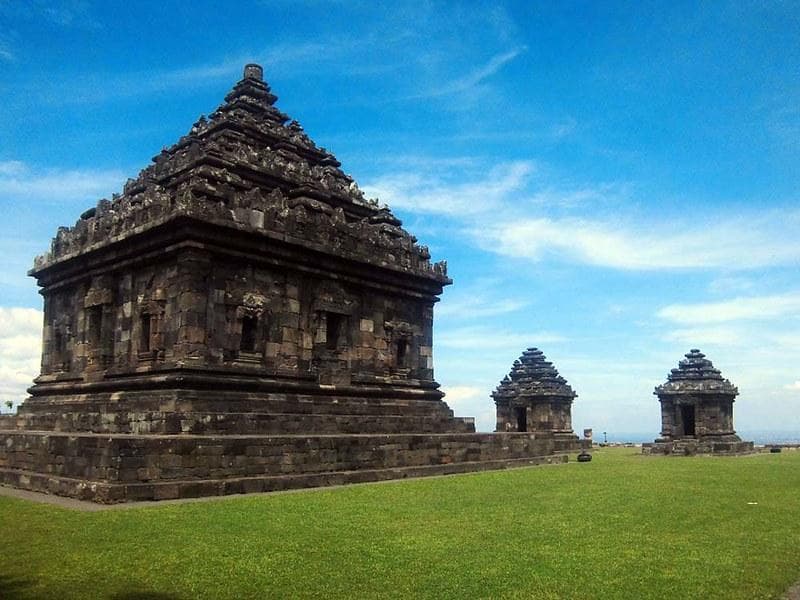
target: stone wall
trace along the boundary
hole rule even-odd
[[[469,471],[565,461],[567,457],[556,452],[563,450],[552,436],[529,434],[442,434],[295,436],[159,436],[117,436],[65,433],[40,434],[25,432],[6,433],[4,445],[0,449],[0,482],[35,490],[106,502],[172,498],[247,492]]]
[[[432,349],[432,301],[400,295],[357,284],[256,265],[245,260],[220,264],[206,252],[192,251],[165,258],[160,263],[143,265],[81,280],[71,285],[45,291],[45,328],[41,383],[79,377],[93,379],[118,372],[143,372],[161,365],[185,364],[255,370],[267,374],[294,375],[311,374],[322,383],[348,384],[354,381],[433,380]]]

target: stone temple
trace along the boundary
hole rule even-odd
[[[753,442],[743,441],[736,435],[733,425],[733,401],[739,390],[728,380],[723,378],[719,372],[699,349],[691,349],[679,363],[678,369],[672,369],[665,383],[655,388],[654,394],[658,396],[661,407],[662,428],[660,437],[654,443],[643,445],[643,452],[654,454],[693,454],[697,453],[730,454],[753,452]]]
[[[478,470],[567,460],[555,435],[568,426],[560,421],[553,431],[479,435],[471,419],[453,417],[434,378],[432,355],[433,307],[449,280],[445,263],[431,263],[429,253],[387,208],[366,199],[332,154],[312,142],[299,124],[280,111],[258,65],[246,65],[243,77],[208,118],[201,117],[175,145],[165,149],[117,195],[84,212],[72,228],[60,228],[47,255],[37,258],[32,271],[44,300],[44,330],[41,372],[14,419],[3,418],[0,433],[0,483],[102,502],[113,502],[239,493]]]
[[[553,436],[559,450],[575,451],[580,449],[578,439],[572,430],[571,409],[574,398],[578,396],[538,348],[528,348],[513,364],[511,371],[500,383],[492,395],[496,405],[497,417],[496,432],[531,432]]]

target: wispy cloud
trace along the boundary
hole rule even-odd
[[[790,316],[797,318],[800,314],[800,290],[788,293],[765,296],[741,297],[726,301],[691,304],[673,304],[660,309],[657,313],[659,317],[680,324],[704,324],[748,320],[768,320]]]
[[[0,162],[0,205],[4,202],[18,202],[28,200],[34,200],[52,203],[77,200],[95,201],[104,196],[110,196],[111,192],[120,192],[126,177],[121,171],[85,170],[73,170],[53,168],[37,168],[20,161],[11,161]]]
[[[321,42],[312,42],[287,45],[276,45],[266,49],[259,49],[207,62],[184,66],[119,73],[88,72],[80,75],[73,75],[60,81],[51,80],[46,88],[36,85],[28,92],[42,101],[54,105],[73,104],[96,104],[119,99],[140,97],[176,91],[192,91],[237,80],[241,75],[243,66],[253,61],[263,65],[267,80],[272,73],[279,72],[284,74],[302,72],[303,65],[316,67],[336,61],[342,54],[350,51],[352,41],[343,38],[328,45]]]
[[[494,55],[489,61],[465,75],[435,87],[429,89],[413,96],[410,98],[428,98],[455,94],[468,91],[476,87],[491,77],[503,68],[507,64],[523,53],[528,49],[524,46],[520,46],[510,51]]]
[[[665,339],[672,341],[679,342],[687,346],[705,348],[708,346],[721,346],[728,347],[741,345],[746,342],[746,338],[738,328],[728,327],[698,327],[696,328],[683,328],[672,331],[666,334]]]
[[[471,215],[494,210],[501,207],[509,193],[522,189],[531,174],[535,172],[535,163],[531,161],[517,161],[498,165],[480,180],[458,181],[442,181],[439,176],[404,173],[383,176],[366,183],[362,187],[367,196],[376,196],[393,207],[415,212],[458,216]]]
[[[15,62],[17,58],[16,54],[14,51],[18,38],[18,34],[12,29],[6,27],[4,31],[0,31],[0,60],[9,63]],[[0,18],[2,17],[1,10],[0,12]]]
[[[711,281],[708,286],[708,290],[715,294],[720,294],[731,295],[734,293],[748,292],[754,289],[756,283],[752,278],[737,276],[725,275],[716,278]]]
[[[800,391],[800,381],[795,381],[794,383],[788,384],[784,386],[784,389],[792,391]]]
[[[510,331],[488,326],[477,326],[448,329],[436,333],[436,346],[465,350],[474,350],[480,352],[484,352],[488,350],[525,348],[534,345],[560,343],[567,340],[564,336],[551,332],[542,331],[536,332]]]
[[[701,224],[671,222],[668,227],[658,223],[629,224],[578,218],[553,219],[548,217],[519,219],[473,230],[473,234],[486,249],[505,255],[537,261],[554,257],[573,262],[624,270],[705,269],[751,269],[796,263],[800,258],[800,243],[790,230],[800,222],[800,214],[769,215],[769,217],[720,221],[711,230]]]
[[[504,287],[502,280],[495,278],[484,277],[475,279],[465,286],[460,286],[455,290],[445,295],[440,303],[436,305],[435,314],[437,318],[443,318],[453,322],[462,322],[469,319],[478,319],[517,312],[530,304],[530,300],[526,298],[512,297]]]
[[[552,139],[556,140],[560,140],[570,136],[578,129],[578,123],[573,117],[569,117],[556,123],[550,127],[549,134]]]
[[[45,23],[59,28],[93,30],[101,28],[100,24],[92,15],[92,7],[90,3],[82,0],[61,0],[57,2],[50,2],[46,0],[27,0],[29,1],[16,3],[12,2],[6,3],[0,2],[0,16],[4,16],[10,21],[34,21],[39,25]]]
[[[511,298],[493,298],[478,296],[472,296],[451,301],[447,296],[442,303],[436,307],[436,316],[441,317],[449,317],[460,320],[488,317],[515,312],[527,306],[529,302],[524,300]]]
[[[680,216],[643,216],[636,209],[632,187],[624,182],[579,183],[547,181],[547,172],[531,159],[497,164],[480,172],[472,165],[452,164],[444,170],[422,165],[416,170],[380,176],[362,186],[368,195],[378,197],[392,207],[418,214],[437,214],[458,220],[464,230],[481,248],[497,254],[536,261],[551,259],[606,268],[633,271],[693,269],[738,271],[793,264],[800,261],[800,241],[794,233],[800,225],[800,211],[785,210],[741,212],[735,215],[706,213],[704,221]]]

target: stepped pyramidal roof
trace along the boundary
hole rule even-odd
[[[495,402],[512,399],[516,397],[544,396],[574,399],[577,395],[565,380],[539,349],[532,347],[524,351],[520,358],[515,361],[510,372],[501,382],[492,395]]]
[[[274,106],[277,99],[264,79],[261,66],[249,63],[244,69],[244,76],[225,97],[223,104],[207,117],[201,116],[177,143],[162,150],[136,178],[127,180],[121,195],[99,201],[96,207],[86,210],[73,228],[60,227],[48,253],[36,258],[32,274],[38,275],[53,266],[184,217],[247,232],[251,232],[332,255],[435,281],[440,285],[449,283],[445,262],[431,264],[428,248],[416,244],[417,239],[402,228],[402,222],[376,200],[366,199],[354,180],[341,170],[339,161],[324,148],[317,147],[300,125]]]
[[[672,369],[665,383],[655,388],[654,394],[658,395],[667,394],[680,394],[701,393],[730,394],[734,396],[738,394],[738,389],[728,380],[722,377],[720,370],[716,369],[699,349],[691,349],[679,363],[678,368]]]

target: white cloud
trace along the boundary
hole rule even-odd
[[[0,161],[0,201],[20,202],[28,200],[39,200],[49,202],[80,200],[95,201],[102,197],[121,190],[126,177],[121,171],[88,170],[45,168],[32,167],[20,161]]]
[[[519,348],[526,348],[530,346],[543,344],[558,343],[566,341],[566,337],[550,332],[514,332],[486,326],[477,326],[448,329],[436,333],[435,344],[440,347],[483,352],[490,350],[509,349],[512,353],[517,352]]]
[[[741,219],[720,222],[711,230],[702,225],[671,223],[667,226],[642,223],[635,225],[580,219],[552,219],[547,217],[520,219],[473,230],[473,234],[488,249],[504,255],[535,260],[554,255],[576,262],[625,270],[696,269],[726,268],[731,269],[751,269],[800,261],[800,242],[789,232],[800,220],[800,215],[775,215],[768,219],[755,220]]]
[[[487,63],[474,70],[468,74],[445,84],[440,87],[425,92],[415,97],[431,97],[454,94],[470,90],[489,78],[496,73],[503,67],[526,50],[526,46],[520,46],[510,51],[493,56]]]
[[[734,293],[738,293],[749,292],[755,288],[756,283],[753,279],[742,277],[726,275],[716,278],[709,283],[708,288],[710,292],[717,294],[730,295]]]
[[[25,163],[21,161],[12,160],[10,161],[0,161],[0,177],[14,177],[23,175],[26,171]]]
[[[668,333],[665,337],[667,340],[681,342],[687,346],[704,348],[707,346],[737,346],[746,343],[747,339],[739,329],[727,327],[699,327],[697,328],[684,328],[675,330]]]
[[[496,423],[496,409],[490,395],[491,389],[479,387],[472,385],[455,385],[453,386],[443,386],[442,390],[446,395],[444,400],[458,417],[473,417],[475,421],[476,431],[493,431]]]
[[[792,391],[800,391],[800,380],[796,381],[791,384],[784,385],[784,389]]]
[[[460,386],[446,386],[441,389],[447,396],[447,401],[451,408],[467,400],[472,400],[480,396],[482,392],[481,388],[473,386],[462,385]]]
[[[549,183],[532,159],[497,164],[476,174],[475,165],[452,163],[448,169],[422,165],[413,172],[401,172],[376,178],[362,186],[367,195],[376,196],[394,208],[422,215],[439,214],[458,220],[467,234],[484,249],[500,255],[539,261],[554,258],[564,261],[628,271],[692,269],[738,271],[793,264],[800,262],[800,241],[794,233],[800,225],[800,211],[759,211],[731,216],[705,211],[703,218],[666,216],[639,217],[633,204],[627,208],[623,203],[631,196],[630,185],[618,182],[593,184]],[[716,282],[719,289],[746,285],[743,279],[729,276]],[[614,216],[610,216],[609,203],[614,204]],[[537,172],[541,175],[535,181],[532,175]]]
[[[458,182],[445,182],[437,175],[424,176],[419,174],[405,173],[384,176],[367,183],[362,188],[367,196],[376,196],[394,208],[403,209],[419,213],[429,213],[456,216],[474,215],[501,208],[507,195],[522,188],[531,174],[535,171],[535,164],[531,161],[518,161],[499,164],[478,180],[463,181],[460,176]]]
[[[576,130],[578,126],[578,121],[571,117],[569,117],[555,124],[550,129],[549,134],[552,139],[557,140],[561,140],[573,134]]]
[[[41,311],[27,308],[8,308],[0,307],[0,402],[5,409],[5,402],[9,400],[17,404],[25,398],[27,389],[39,372],[43,316]]]
[[[14,335],[36,333],[38,336],[41,332],[43,317],[41,311],[29,308],[8,308],[0,307],[0,338],[6,338]]]
[[[449,317],[455,319],[466,319],[500,315],[517,311],[528,305],[528,301],[512,298],[492,297],[477,294],[455,299],[445,296],[442,302],[436,306],[436,317]]]
[[[742,297],[720,302],[689,304],[675,304],[667,306],[658,311],[658,316],[676,323],[687,324],[718,323],[745,320],[767,320],[790,316],[796,316],[800,314],[800,291],[782,294],[756,297]]]

